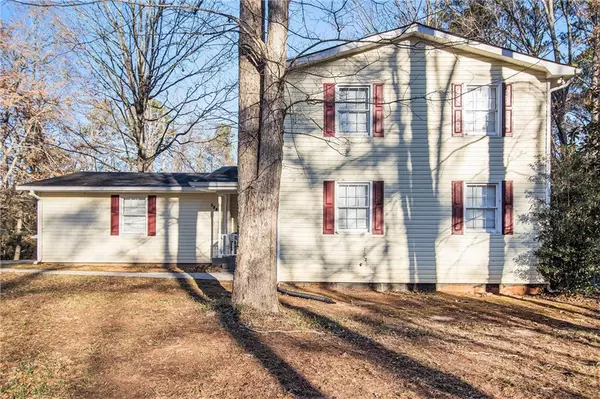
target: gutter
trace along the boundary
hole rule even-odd
[[[190,183],[191,187],[167,187],[145,186],[58,186],[37,186],[34,184],[17,186],[15,190],[23,191],[54,192],[154,192],[183,192],[187,193],[208,192],[237,190],[237,182],[203,182],[199,183]]]
[[[34,190],[30,190],[29,195],[36,199],[37,223],[36,246],[36,259],[33,264],[36,265],[40,263],[42,259],[42,204],[41,197],[36,194]]]

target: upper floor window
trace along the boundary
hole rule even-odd
[[[370,206],[369,195],[370,187],[370,183],[338,183],[336,191],[337,196],[336,200],[337,214],[337,231],[348,231],[369,232]]]
[[[147,205],[145,196],[129,196],[125,197],[121,197],[122,201],[122,207],[121,220],[122,232],[125,234],[133,234],[146,235],[147,217]]]
[[[483,231],[493,233],[499,232],[499,225],[500,205],[499,207],[500,195],[498,194],[499,184],[466,184],[465,219],[465,225],[467,230],[476,231]]]
[[[338,86],[336,100],[336,109],[338,125],[336,130],[342,134],[363,135],[368,135],[370,131],[370,122],[371,118],[370,105],[370,86]]]
[[[499,99],[499,87],[495,85],[489,86],[466,86],[466,92],[464,95],[465,106],[464,119],[464,125],[465,133],[469,135],[499,135],[500,130]]]

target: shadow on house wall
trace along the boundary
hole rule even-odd
[[[510,168],[511,176],[506,175],[511,163],[522,156],[531,158],[531,151],[539,152],[539,142],[533,144],[530,132],[543,132],[543,102],[537,102],[535,108],[527,108],[528,113],[538,112],[541,117],[529,121],[515,121],[518,131],[511,137],[466,136],[452,137],[452,83],[461,82],[466,85],[499,84],[519,73],[516,69],[483,62],[472,72],[459,64],[459,56],[474,63],[483,59],[413,39],[408,47],[406,42],[369,52],[370,56],[358,55],[352,60],[332,61],[329,68],[315,66],[308,75],[300,71],[293,90],[303,87],[320,89],[322,82],[334,82],[338,84],[363,84],[383,81],[386,87],[385,137],[346,138],[340,135],[334,138],[323,137],[318,115],[322,112],[322,92],[315,93],[305,105],[295,105],[293,122],[287,124],[281,211],[280,273],[286,281],[355,281],[418,283],[453,282],[458,283],[499,282],[509,273],[515,273],[512,256],[529,244],[522,242],[518,224],[514,236],[479,234],[451,235],[451,184],[453,180],[469,183],[497,183],[501,186],[503,180],[516,180],[515,192],[523,191],[522,165]],[[385,232],[383,236],[361,235],[322,235],[322,193],[324,180],[385,181]],[[514,89],[543,94],[543,86],[520,80]],[[354,75],[345,74],[351,67],[359,72]],[[519,131],[528,131],[527,137],[519,137]],[[293,91],[290,95],[303,96]],[[526,208],[519,202],[519,209]]]

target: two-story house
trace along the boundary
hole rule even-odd
[[[278,281],[417,284],[534,284],[540,281],[533,266],[516,262],[517,256],[533,246],[531,226],[519,220],[530,208],[529,194],[543,199],[549,193],[548,184],[532,182],[533,164],[548,154],[550,147],[550,94],[578,72],[575,68],[474,41],[418,24],[412,25],[291,59],[287,90],[291,111],[286,120],[279,228]],[[20,186],[39,197],[38,261],[48,262],[199,263],[219,260],[234,255],[237,217],[236,171],[226,168],[211,174],[106,174],[82,173]]]

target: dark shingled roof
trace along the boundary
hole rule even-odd
[[[149,173],[127,172],[78,172],[62,176],[42,180],[21,185],[21,187],[39,186],[48,187],[158,187],[168,187],[172,188],[181,187],[191,187],[190,183],[201,182],[237,182],[238,177],[237,172],[237,167],[233,166],[227,166],[218,169],[210,173]]]

